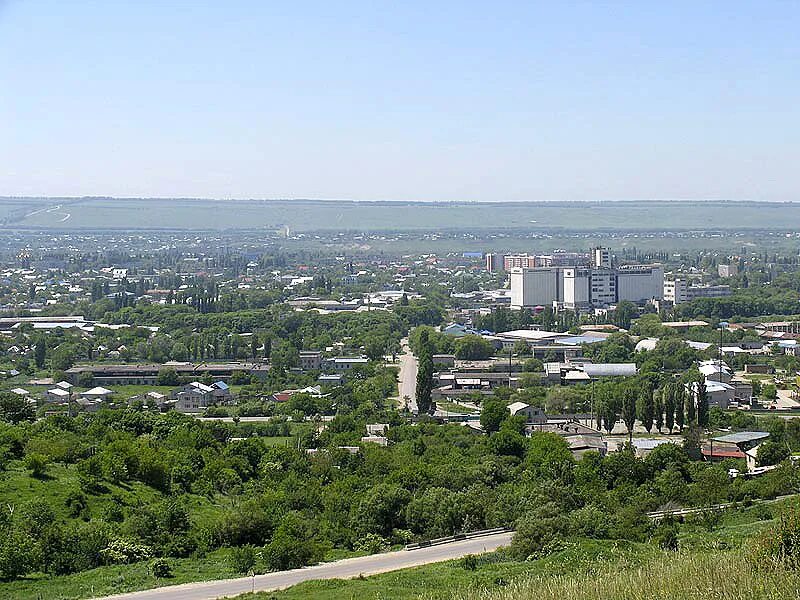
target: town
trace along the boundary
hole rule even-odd
[[[249,234],[229,235],[221,249],[213,250],[215,235],[147,234],[134,236],[96,233],[54,250],[52,239],[33,235],[11,239],[0,277],[2,376],[0,444],[4,502],[24,510],[11,538],[17,562],[0,563],[5,578],[29,592],[40,581],[68,581],[82,572],[131,564],[170,573],[182,565],[220,563],[225,576],[291,568],[317,562],[332,552],[370,553],[483,530],[502,540],[516,529],[503,566],[558,546],[576,532],[593,539],[661,540],[662,548],[678,544],[676,518],[712,519],[710,532],[727,518],[721,506],[768,502],[796,493],[800,444],[798,256],[788,251],[649,250],[603,246],[529,253],[470,250],[436,253],[318,250],[312,256],[280,236],[259,243]],[[68,548],[65,543],[91,535],[95,547]],[[574,496],[546,501],[550,487]],[[552,510],[567,511],[569,519],[552,521]],[[110,250],[122,236],[130,251]],[[48,575],[42,580],[25,577],[38,571]],[[525,509],[528,496],[541,499]]]

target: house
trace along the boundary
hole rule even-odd
[[[56,382],[56,387],[69,391],[73,386],[72,384],[66,381],[61,381],[57,383]]]
[[[731,369],[725,362],[718,360],[700,361],[698,368],[701,374],[708,381],[710,380],[719,382],[730,383],[733,375]]]
[[[90,399],[81,397],[76,400],[76,403],[79,409],[87,412],[92,413],[96,412],[102,408],[103,404],[103,400],[97,399]]]
[[[432,357],[432,361],[435,366],[440,366],[453,367],[455,364],[455,356],[451,354],[433,354]]]
[[[232,397],[228,385],[221,381],[218,381],[211,385],[206,385],[199,382],[195,381],[178,388],[172,392],[171,397],[175,402],[175,409],[181,412],[200,412],[211,406],[229,401]]]
[[[105,401],[109,399],[114,393],[113,391],[103,387],[98,386],[81,393],[79,397],[89,400],[94,400]]]
[[[13,388],[10,392],[19,396],[26,397],[31,393],[29,391],[22,388]]]
[[[547,422],[547,418],[542,408],[532,406],[523,402],[516,402],[509,405],[508,408],[511,416],[524,416],[526,420],[526,424],[543,424]]]
[[[322,366],[323,359],[323,355],[321,351],[301,351],[299,354],[299,366],[303,371],[320,370]]]
[[[706,378],[705,383],[707,403],[709,407],[718,407],[724,410],[728,408],[731,403],[735,401],[736,395],[736,388],[729,383],[707,379]],[[698,391],[698,386],[697,381],[686,385],[686,388],[692,398],[696,398]]]
[[[43,392],[43,397],[45,402],[51,402],[55,403],[60,402],[65,402],[69,400],[71,395],[70,392],[61,388],[56,387]]]
[[[386,437],[378,435],[369,435],[361,437],[361,443],[373,443],[377,444],[381,446],[388,446],[388,440]]]
[[[756,468],[757,464],[756,458],[758,446],[771,435],[767,432],[749,431],[743,431],[712,438],[712,443],[715,442],[723,444],[734,445],[738,448],[739,452],[738,458],[746,458],[748,469],[751,471]],[[717,457],[717,450],[715,447],[712,459]]]
[[[379,423],[375,423],[373,424],[367,424],[366,429],[367,435],[371,436],[378,435],[383,435],[387,432],[389,428],[389,424]]]
[[[368,358],[361,356],[357,357],[337,357],[324,360],[322,364],[323,371],[331,371],[339,373],[348,371],[359,366],[366,366],[369,362]]]
[[[607,455],[607,445],[600,435],[574,435],[566,438],[567,443],[569,444],[570,450],[574,458],[579,459],[586,453],[592,451],[598,452],[602,456]]]
[[[335,374],[321,374],[317,380],[320,385],[327,386],[339,386],[343,383],[344,375],[340,373]]]
[[[452,323],[441,329],[442,333],[456,337],[462,337],[466,335],[478,333],[473,329],[461,324],[456,323]]]

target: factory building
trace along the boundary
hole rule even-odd
[[[578,265],[551,267],[515,268],[510,271],[511,297],[511,307],[518,308],[559,304],[570,309],[607,306],[625,300],[640,302],[662,298],[664,290],[664,274],[661,265],[632,265],[612,268],[609,250],[602,248],[593,248],[591,255],[592,266]]]

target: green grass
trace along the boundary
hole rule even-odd
[[[239,576],[231,570],[226,559],[227,551],[220,550],[201,559],[168,559],[173,571],[173,578],[157,580],[148,571],[148,563],[144,562],[130,565],[106,566],[70,575],[53,577],[40,574],[12,582],[0,584],[0,600],[76,600],[189,582],[229,578]]]
[[[445,600],[471,589],[501,589],[513,580],[535,574],[552,576],[595,565],[598,561],[611,560],[627,564],[638,564],[642,556],[647,556],[653,552],[650,546],[623,541],[593,540],[580,540],[561,552],[537,561],[525,562],[504,560],[500,554],[489,554],[479,557],[477,570],[466,570],[461,559],[349,580],[340,579],[306,582],[281,591],[242,595],[240,600],[341,600],[372,600],[387,599],[408,600],[422,597]]]

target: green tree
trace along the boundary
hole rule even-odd
[[[709,404],[705,381],[701,379],[697,381],[695,389],[695,396],[697,411],[697,422],[700,427],[707,428],[709,423]]]
[[[678,384],[673,386],[674,407],[675,413],[675,423],[680,430],[682,430],[685,423],[685,417],[686,391],[683,385]]]
[[[418,369],[416,383],[416,397],[418,409],[420,413],[425,413],[430,410],[432,403],[431,395],[433,384],[433,376],[434,370],[432,356],[432,349],[427,329],[423,329],[420,333],[417,346],[418,358]]]
[[[492,356],[494,352],[494,346],[487,340],[477,335],[466,335],[456,340],[455,345],[455,357],[461,360],[484,360]]]
[[[24,421],[33,421],[35,416],[34,410],[32,406],[25,397],[9,392],[0,392],[0,420],[14,424],[20,423]]]
[[[157,377],[157,385],[162,386],[176,386],[180,384],[180,378],[175,368],[171,367],[164,367],[159,370]]]
[[[651,432],[655,416],[655,404],[654,391],[646,382],[642,387],[637,402],[637,415],[642,425],[649,434]]]
[[[655,423],[658,433],[660,433],[664,425],[664,409],[663,390],[659,389],[654,391],[654,401],[655,419]]]
[[[44,336],[40,336],[36,343],[34,350],[34,356],[35,364],[38,369],[43,369],[45,365],[46,358],[47,352],[45,340]]]
[[[623,391],[622,398],[622,419],[628,431],[629,437],[629,441],[632,441],[632,435],[636,420],[636,393],[632,388],[628,387]]]
[[[672,433],[675,422],[676,412],[675,399],[676,401],[675,388],[673,383],[669,383],[662,389],[662,396],[664,401],[665,419],[665,423],[668,433]]]
[[[501,423],[510,415],[509,411],[505,402],[499,399],[493,397],[488,399],[483,403],[480,418],[480,422],[483,429],[488,434],[499,431]]]
[[[686,417],[686,423],[690,426],[696,423],[696,393],[693,388],[689,393],[686,393],[685,388],[681,385],[681,396],[684,400]]]

